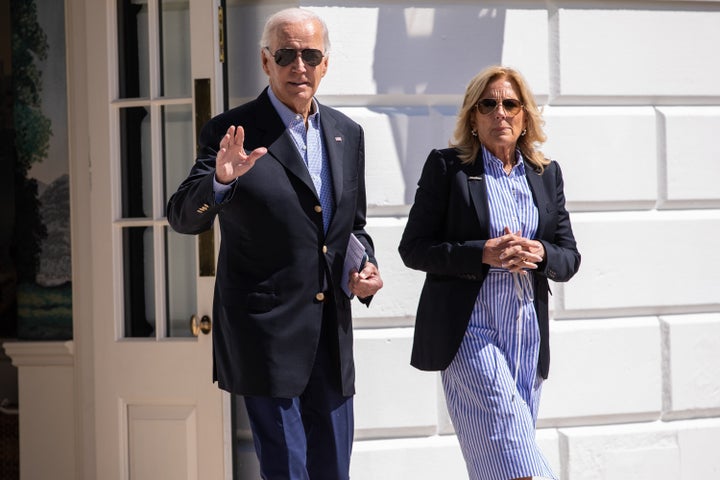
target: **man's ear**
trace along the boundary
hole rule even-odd
[[[328,69],[329,56],[325,55],[322,60],[323,70],[321,79],[322,78],[327,74]]]
[[[261,64],[264,72],[269,76],[270,74],[268,65],[267,65],[269,60],[268,56],[264,53],[263,49],[261,48],[260,52],[261,60]]]

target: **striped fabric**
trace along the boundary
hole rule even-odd
[[[492,268],[481,288],[462,344],[453,362],[441,375],[449,412],[459,440],[471,480],[505,480],[534,476],[556,479],[547,461],[539,450],[535,440],[535,429],[542,382],[537,372],[540,337],[532,297],[531,275],[513,274],[504,269]],[[503,170],[502,163],[483,147],[483,157],[490,210],[490,237],[502,236],[505,226],[532,239],[537,230],[538,216],[526,178],[522,156],[517,152],[519,161],[508,176]]]

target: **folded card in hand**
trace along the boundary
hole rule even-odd
[[[364,246],[355,235],[351,233],[346,252],[341,282],[341,286],[346,295],[351,299],[353,296],[349,289],[348,285],[350,272],[354,270],[359,272],[363,269],[368,257]]]

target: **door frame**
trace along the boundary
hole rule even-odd
[[[97,404],[100,372],[96,370],[97,361],[104,353],[97,348],[103,341],[97,322],[115,312],[112,292],[104,292],[98,285],[108,283],[99,281],[107,274],[108,261],[113,268],[112,228],[108,228],[107,212],[111,211],[111,193],[99,194],[96,190],[104,185],[97,180],[107,174],[107,165],[101,163],[111,156],[113,123],[110,104],[117,81],[112,75],[111,34],[114,30],[114,1],[65,0],[66,52],[68,87],[68,127],[73,287],[73,321],[75,385],[75,459],[76,471],[79,479],[110,478],[122,478],[98,471],[102,446],[98,446]],[[208,43],[191,41],[191,49],[193,78],[197,78],[197,71],[211,71],[212,80],[213,115],[222,109],[222,67],[217,60],[217,49],[210,55],[205,49],[216,42],[209,39]],[[229,394],[218,392],[222,397],[222,448],[224,479],[232,479],[232,445],[231,400]],[[217,0],[212,0],[202,14],[213,24],[213,40],[218,32]],[[211,298],[206,298],[198,306],[199,311],[210,311]],[[198,287],[206,290],[214,278],[197,279],[206,285]],[[209,336],[201,341],[211,341]]]

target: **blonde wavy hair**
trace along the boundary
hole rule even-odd
[[[542,128],[545,122],[525,79],[518,71],[505,66],[495,65],[486,68],[476,75],[469,83],[466,90],[462,106],[457,119],[453,137],[448,145],[458,150],[461,161],[465,164],[473,164],[481,148],[479,137],[473,136],[471,119],[475,112],[475,107],[489,83],[501,78],[507,79],[513,84],[525,111],[525,135],[520,136],[517,142],[517,146],[526,161],[533,165],[541,173],[550,162],[537,148],[548,139]]]

